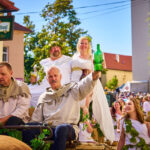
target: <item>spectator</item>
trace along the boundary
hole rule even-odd
[[[131,98],[127,100],[126,105],[126,113],[125,117],[121,120],[121,134],[117,149],[118,150],[126,149],[131,150],[131,149],[134,150],[140,149],[138,150],[145,149],[147,150],[150,149],[150,146],[147,145],[150,144],[150,123],[146,122],[144,122],[144,115],[141,109],[141,107],[138,99],[136,98]]]
[[[117,132],[117,124],[119,119],[121,118],[122,114],[122,106],[119,101],[115,101],[112,107],[112,108],[111,112],[114,126],[115,132],[115,140],[114,141],[117,145],[117,141],[118,142],[120,137],[120,133]]]
[[[150,94],[148,94],[146,99],[144,100],[146,100],[143,104],[143,109],[147,116],[150,112]]]

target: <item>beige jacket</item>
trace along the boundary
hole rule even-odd
[[[46,92],[41,95],[39,99],[38,104],[32,116],[32,122],[39,122],[50,123],[54,126],[56,126],[62,124],[71,124],[75,125],[74,127],[76,131],[76,133],[78,132],[76,129],[77,129],[77,125],[79,121],[80,115],[80,105],[79,100],[81,100],[89,93],[93,90],[94,86],[96,81],[93,81],[92,78],[92,74],[90,74],[85,78],[80,81],[80,82],[72,84],[70,88],[66,91],[60,95],[58,96],[57,92]],[[45,98],[45,97],[49,96],[49,99]]]

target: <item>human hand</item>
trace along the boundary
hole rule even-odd
[[[94,71],[93,73],[92,71],[92,76],[93,80],[96,80],[100,78],[101,74],[101,72],[99,71]]]

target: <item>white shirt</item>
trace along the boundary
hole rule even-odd
[[[116,113],[115,116],[116,114],[116,119],[115,117],[116,121],[113,120],[113,125],[116,126],[117,126],[118,119],[119,120],[121,117],[121,115]],[[120,137],[120,133],[117,132],[117,129],[113,130],[115,131],[115,140],[113,141],[119,141]]]
[[[8,100],[8,102],[3,102],[3,100],[0,100],[0,118],[7,117],[5,116],[12,115],[20,118],[24,121],[27,122],[29,118],[28,113],[28,109],[30,105],[30,97],[31,99],[30,95],[28,98],[20,96],[16,97],[18,98],[14,98],[10,97]]]
[[[146,112],[147,115],[149,111],[150,113],[150,101],[145,101],[143,105],[143,109],[145,113]]]
[[[71,57],[63,55],[61,55],[63,56],[55,60],[51,60],[50,58],[47,58],[40,61],[40,63],[42,66],[43,68],[44,66],[44,72],[46,73],[50,66],[51,67],[53,65],[57,66],[59,68],[62,75],[61,85],[62,83],[62,85],[66,84],[70,82],[71,70]]]
[[[44,69],[45,74],[49,68],[53,65],[57,66],[60,70],[62,75],[61,83],[62,85],[66,84],[70,82],[71,74],[71,57],[63,55],[61,55],[63,56],[55,60],[51,60],[50,58],[42,59],[40,62],[41,65]],[[39,97],[42,93],[46,91],[46,88],[50,87],[49,83],[48,82],[46,76],[45,76],[41,83],[39,84],[41,85],[36,84],[34,85],[30,85],[29,88],[32,96],[31,103],[30,105],[35,107],[37,103]]]

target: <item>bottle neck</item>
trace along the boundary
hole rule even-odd
[[[100,46],[101,45],[97,44],[97,51],[101,52],[100,51]]]

